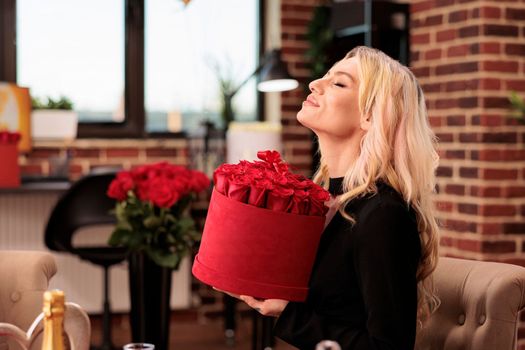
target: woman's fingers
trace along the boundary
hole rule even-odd
[[[241,295],[240,299],[263,315],[268,316],[278,317],[282,312],[288,303],[288,301],[277,299],[273,299],[259,300],[250,296]]]
[[[264,301],[262,301],[258,300],[253,297],[244,295],[240,295],[240,300],[244,301],[247,304],[251,307],[255,309],[260,312]]]
[[[282,312],[288,303],[288,301],[277,299],[269,299],[263,300],[255,298],[251,296],[244,295],[240,295],[229,292],[213,287],[214,290],[221,292],[243,301],[248,305],[263,315],[267,316],[271,316],[278,317]]]

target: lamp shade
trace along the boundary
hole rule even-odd
[[[260,74],[260,81],[257,87],[259,91],[266,92],[273,92],[293,90],[299,86],[297,80],[293,79],[288,72],[286,64],[281,59],[281,50],[273,50],[270,54],[268,61],[264,65]]]

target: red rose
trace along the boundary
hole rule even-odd
[[[282,173],[287,173],[289,170],[289,165],[285,163],[275,163],[274,166],[277,172]]]
[[[257,153],[257,157],[265,162],[267,167],[273,169],[279,173],[286,173],[289,169],[288,164],[284,163],[281,158],[279,152],[275,151],[268,150],[266,151],[260,151]],[[257,163],[262,163],[261,161]]]
[[[309,215],[318,216],[323,216],[327,214],[328,208],[324,203],[330,199],[330,194],[325,190],[319,186],[316,186],[309,191],[310,197],[310,202]]]
[[[134,182],[132,177],[130,173],[126,171],[123,171],[118,173],[115,179],[111,182],[107,192],[107,195],[111,198],[117,199],[117,200],[121,201],[126,199],[128,192],[134,188]]]
[[[18,132],[11,132],[4,130],[5,131],[0,131],[0,144],[15,144],[20,140],[21,136],[22,135]]]
[[[132,176],[137,184],[141,184],[146,181],[147,181],[148,177],[148,167],[146,166],[139,166],[131,170],[131,172]]]
[[[170,181],[166,179],[160,177],[151,180],[150,187],[150,191],[149,195],[150,199],[155,206],[162,208],[169,208],[174,205],[179,198],[180,198],[180,194],[176,191],[173,190]]]
[[[122,171],[124,172],[119,172],[117,175],[117,179],[120,183],[121,186],[123,190],[127,192],[133,189],[135,185],[134,182],[132,175],[127,171]]]
[[[267,197],[267,208],[276,211],[280,211],[285,212],[288,210],[292,196],[294,192],[293,189],[282,187],[278,187],[276,186],[273,190],[268,192]]]
[[[223,164],[214,171],[213,178],[214,185],[217,191],[223,195],[227,195],[229,180],[230,173],[230,169],[229,164]]]
[[[266,174],[265,169],[259,168],[261,167],[251,167],[246,169],[245,172],[245,174],[254,180],[260,180],[265,178],[266,176]]]
[[[274,183],[275,184],[282,187],[291,187],[291,183],[288,179],[286,175],[282,174],[274,173],[271,179]]]
[[[262,160],[266,162],[271,164],[275,163],[279,163],[282,162],[279,152],[270,150],[265,150],[267,151],[261,151],[257,152],[257,157]]]
[[[136,196],[142,201],[148,201],[150,200],[150,196],[149,183],[145,182],[140,182],[142,183],[137,183],[136,190],[135,188],[136,194]]]
[[[246,174],[247,170],[247,166],[241,160],[241,163],[235,165],[229,164],[224,164],[219,167],[214,173],[214,181],[216,189],[221,193],[225,195],[228,195],[230,183],[234,178],[238,177],[242,177]]]
[[[179,175],[178,177],[171,179],[166,178],[166,180],[169,180],[173,190],[181,194],[181,195],[185,195],[191,192],[191,179],[188,177]]]
[[[22,135],[18,132],[11,132],[9,135],[9,139],[10,143],[16,143],[20,140],[21,136]]]
[[[127,192],[122,190],[122,188],[119,183],[116,179],[111,182],[109,187],[107,191],[107,195],[111,198],[121,201],[125,200],[127,197]]]
[[[294,190],[294,192],[290,206],[288,212],[295,214],[306,215],[308,214],[308,207],[309,201],[308,194],[306,191],[302,190],[298,189],[300,190]]]
[[[195,192],[200,192],[208,188],[210,184],[210,182],[208,178],[204,173],[197,171],[191,171],[189,174],[191,175],[189,183],[190,187],[190,191]]]
[[[246,176],[236,176],[229,181],[228,192],[227,196],[237,201],[244,203],[248,203],[248,198],[250,187],[250,183],[251,183],[250,179]]]
[[[266,208],[266,201],[267,193],[273,189],[273,183],[268,179],[260,179],[255,181],[251,184],[250,188],[248,200],[248,204],[250,204],[259,207]]]
[[[315,185],[312,181],[301,175],[293,174],[289,173],[287,177],[288,182],[290,182],[292,186],[296,189],[308,190],[309,189],[313,186]]]

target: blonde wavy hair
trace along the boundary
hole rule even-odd
[[[360,113],[370,119],[371,124],[369,129],[363,137],[360,144],[360,153],[355,163],[347,170],[343,182],[344,193],[338,198],[339,212],[354,224],[355,220],[344,211],[345,207],[352,199],[377,191],[375,184],[380,179],[393,187],[416,212],[422,252],[416,276],[418,283],[418,323],[421,327],[424,322],[439,305],[439,301],[435,294],[432,275],[438,261],[438,225],[434,215],[434,208],[431,198],[435,190],[435,171],[438,165],[439,157],[436,151],[437,140],[429,125],[423,92],[412,72],[407,68],[380,51],[365,47],[356,47],[346,55],[345,59],[353,57],[357,59],[359,86],[358,98]],[[314,176],[314,181],[327,187],[329,178],[328,169],[321,154],[320,166]]]

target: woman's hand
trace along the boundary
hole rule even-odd
[[[265,316],[279,317],[287,305],[289,301],[280,299],[269,299],[261,300],[248,296],[242,295],[238,298],[243,301],[251,307],[258,311],[260,313]]]
[[[264,299],[266,300],[257,299],[251,296],[239,295],[224,291],[213,287],[216,290],[224,293],[243,301],[248,305],[263,315],[266,316],[278,317],[282,312],[287,305],[289,301],[278,299]]]

